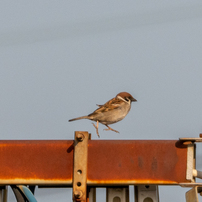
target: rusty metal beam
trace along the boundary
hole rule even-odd
[[[181,182],[190,182],[186,179],[187,157],[187,147],[179,144],[174,140],[112,140],[105,141],[104,139],[99,141],[89,141],[88,160],[88,179],[87,177],[88,184],[103,184],[107,185],[124,184],[171,184],[177,184]]]
[[[187,161],[187,146],[179,144],[178,140],[98,140],[88,140],[88,157],[87,186],[93,186],[141,184],[165,184],[170,185],[184,183],[189,183],[190,181],[186,179]],[[10,141],[2,140],[0,143],[0,160],[1,164],[0,169],[0,185],[17,184],[33,184],[40,185],[63,186],[72,186],[73,172],[73,164],[74,142],[73,140],[15,140]]]
[[[44,185],[49,184],[72,184],[73,158],[73,140],[66,141],[62,140],[4,140],[0,140],[0,160],[1,164],[0,169],[0,184],[4,185],[5,184],[40,184]]]

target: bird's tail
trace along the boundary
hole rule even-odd
[[[81,116],[81,117],[70,119],[69,122],[82,119],[88,119],[90,117],[86,116]]]

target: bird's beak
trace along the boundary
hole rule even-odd
[[[134,102],[138,101],[134,98],[131,98],[132,103],[133,102]]]

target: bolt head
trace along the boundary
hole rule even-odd
[[[83,142],[84,137],[85,137],[82,133],[78,133],[76,136],[77,140],[81,142],[82,140]]]
[[[76,199],[80,199],[83,195],[82,191],[78,190],[77,189],[74,193],[74,195]]]

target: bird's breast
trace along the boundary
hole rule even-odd
[[[121,106],[115,109],[104,112],[99,114],[97,118],[97,119],[100,123],[108,125],[108,124],[112,124],[122,120],[128,113],[129,112],[131,107],[130,104],[126,103],[124,103],[120,105]]]

